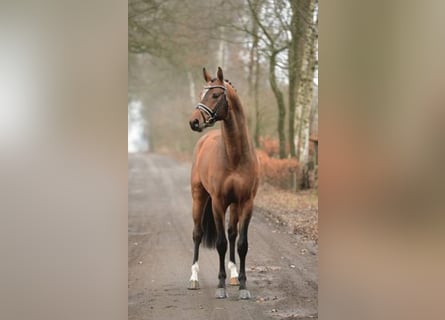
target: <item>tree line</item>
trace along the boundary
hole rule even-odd
[[[199,0],[191,1],[169,0],[130,0],[128,21],[129,79],[129,99],[143,95],[142,91],[150,92],[147,114],[153,118],[160,118],[163,111],[168,115],[164,108],[155,106],[168,92],[161,93],[168,87],[177,89],[179,114],[186,116],[188,107],[196,102],[201,83],[200,74],[202,67],[221,66],[237,80],[234,84],[246,101],[249,126],[256,145],[260,145],[260,136],[273,135],[279,140],[279,158],[296,157],[301,163],[307,162],[310,133],[317,133],[318,105],[317,93],[318,55],[318,0],[233,0],[217,1]]]

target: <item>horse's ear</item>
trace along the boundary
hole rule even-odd
[[[203,73],[204,79],[206,82],[210,82],[211,81],[211,77],[209,73],[207,72],[205,66],[203,69]]]
[[[222,82],[223,84],[224,80],[223,72],[221,68],[222,67],[218,67],[217,74],[217,76],[221,83]]]

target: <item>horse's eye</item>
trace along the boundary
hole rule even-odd
[[[215,99],[219,97],[219,94],[215,93],[211,96]]]

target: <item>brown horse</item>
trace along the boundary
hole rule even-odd
[[[195,146],[191,176],[191,189],[193,201],[192,211],[194,223],[193,237],[194,245],[194,254],[189,289],[199,289],[198,274],[199,269],[198,265],[199,247],[202,240],[204,247],[217,248],[220,260],[218,277],[219,282],[216,294],[216,298],[227,298],[227,293],[225,283],[226,276],[225,267],[225,256],[227,249],[227,240],[225,234],[225,212],[230,206],[230,217],[228,227],[228,233],[230,254],[228,266],[230,273],[230,285],[239,285],[239,299],[250,299],[250,294],[246,287],[245,261],[248,248],[248,230],[253,208],[253,202],[258,186],[258,175],[259,167],[255,151],[246,126],[246,120],[240,100],[235,90],[229,82],[224,80],[222,68],[218,67],[217,77],[212,79],[210,75],[203,69],[204,78],[207,84],[201,95],[201,99],[191,117],[190,124],[192,130],[201,132],[205,128],[213,126],[215,122],[221,121],[221,130],[214,130],[201,137]],[[239,231],[237,249],[240,260],[239,276],[237,271],[235,259],[235,242]]]

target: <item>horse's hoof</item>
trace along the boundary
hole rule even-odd
[[[238,278],[234,277],[235,278],[230,278],[229,284],[232,286],[239,286],[239,282]]]
[[[251,296],[250,292],[246,289],[243,289],[239,291],[239,299],[246,300],[251,298]]]
[[[199,284],[198,280],[191,280],[188,288],[190,290],[198,290],[199,288]]]
[[[225,288],[217,288],[215,295],[216,298],[219,299],[223,299],[228,297],[228,296],[227,292]]]

